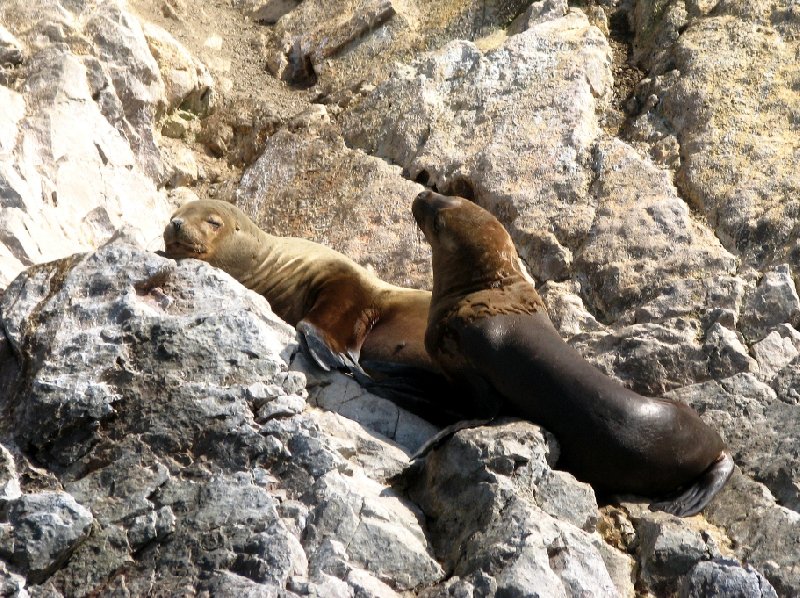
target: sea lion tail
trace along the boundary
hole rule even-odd
[[[473,428],[489,424],[496,418],[494,417],[465,420],[460,421],[441,430],[435,435],[429,439],[410,457],[410,461],[414,462],[422,459],[429,453],[443,444],[459,431],[461,430]]]
[[[651,504],[648,508],[652,511],[664,511],[679,517],[687,517],[697,514],[704,509],[717,493],[721,490],[732,474],[734,469],[734,462],[732,458],[727,452],[723,451],[720,455],[704,473],[692,484],[684,489],[676,496],[668,500]]]

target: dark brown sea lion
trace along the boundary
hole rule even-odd
[[[728,480],[734,465],[719,436],[687,405],[663,399],[644,397],[621,386],[583,359],[579,353],[562,340],[549,319],[544,304],[524,270],[509,235],[493,215],[468,200],[425,191],[415,199],[411,211],[432,248],[434,287],[425,343],[428,352],[456,385],[460,382],[475,390],[473,400],[487,413],[503,410],[542,425],[556,436],[561,447],[560,466],[602,492],[614,494],[629,493],[667,500],[650,506],[684,517],[700,512]]]
[[[229,203],[215,200],[193,201],[176,210],[164,232],[166,257],[200,259],[222,269],[248,288],[264,296],[276,314],[301,332],[314,359],[325,370],[342,368],[361,373],[360,360],[383,364],[397,364],[436,373],[440,371],[424,350],[424,338],[431,292],[398,287],[385,282],[342,254],[320,244],[298,238],[273,236],[259,229],[241,210]]]

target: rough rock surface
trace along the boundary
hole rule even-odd
[[[151,27],[146,35],[140,22],[119,2],[60,3],[54,0],[32,2],[11,0],[0,5],[0,20],[15,33],[9,46],[20,51],[4,50],[0,58],[4,84],[0,86],[0,248],[0,285],[5,286],[22,268],[100,245],[123,226],[135,232],[141,245],[157,244],[162,222],[173,209],[156,187],[170,177],[170,167],[156,144],[155,123],[163,114],[199,94],[208,94],[212,81],[181,70],[190,57],[184,53],[176,60],[168,52],[180,48],[167,32]],[[157,61],[148,47],[148,39],[162,50]],[[144,220],[139,217],[144,211],[152,216]]]
[[[139,595],[154,587],[171,594],[186,584],[228,590],[223,571],[275,589],[334,576],[406,590],[439,581],[444,572],[430,553],[418,509],[367,475],[360,464],[365,458],[352,442],[376,443],[369,472],[399,473],[406,455],[387,439],[368,440],[367,432],[349,427],[343,443],[321,429],[322,414],[305,406],[305,377],[288,366],[297,347],[294,331],[271,313],[265,301],[217,270],[199,261],[176,263],[116,242],[91,254],[32,268],[6,290],[0,310],[3,325],[21,371],[3,402],[3,435],[15,438],[16,452],[16,472],[6,467],[23,491],[6,499],[7,529],[0,553],[13,555],[8,562],[32,584],[44,583],[68,596],[125,587]],[[294,397],[302,407],[296,412],[263,413],[263,405]],[[35,467],[32,459],[52,464],[46,471]],[[53,572],[70,553],[68,564]]]
[[[564,595],[793,596],[800,594],[800,344],[798,162],[800,14],[792,2],[603,1],[261,0],[193,3],[186,0],[5,0],[0,12],[0,595],[158,594],[360,596]],[[263,300],[202,263],[174,263],[117,242],[88,255],[113,235],[153,250],[172,206],[198,196],[235,200],[267,230],[326,242],[397,284],[430,286],[429,253],[408,215],[410,202],[423,185],[469,197],[495,212],[511,233],[564,338],[609,374],[638,391],[690,402],[724,437],[739,467],[728,485],[701,517],[681,520],[649,511],[638,501],[599,507],[591,489],[554,468],[558,441],[531,423],[509,421],[460,432],[407,472],[408,456],[437,431],[431,424],[368,392],[346,376],[321,374],[305,359],[292,330],[274,318]]]

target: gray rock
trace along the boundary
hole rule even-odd
[[[165,506],[157,511],[152,511],[146,514],[133,519],[128,530],[128,540],[132,548],[136,550],[140,549],[145,545],[153,541],[162,539],[175,531],[175,523],[176,519],[174,514],[169,506]]]
[[[755,342],[761,340],[776,326],[783,323],[794,325],[800,321],[800,302],[791,273],[789,266],[783,265],[773,270],[767,272],[747,301],[743,311],[741,324],[743,333],[750,342]]]
[[[752,345],[752,352],[759,366],[760,377],[769,384],[780,371],[792,361],[800,352],[800,333],[788,324],[782,324],[758,342]]]
[[[757,361],[749,355],[741,337],[734,331],[722,325],[716,321],[707,331],[703,349],[708,359],[708,370],[710,375],[715,378],[725,378],[743,372],[755,373],[760,371],[759,364],[763,362],[763,359]]]
[[[88,536],[93,522],[92,512],[76,502],[73,497],[65,493],[40,493],[23,495],[8,506],[8,520],[13,529],[13,540],[14,544],[12,561],[26,573],[28,580],[34,583],[40,583],[60,567]]]
[[[778,400],[773,389],[750,374],[740,374],[727,379],[695,385],[669,393],[671,397],[688,402],[701,412],[703,418],[719,430],[737,464],[748,477],[737,473],[705,513],[709,521],[724,527],[736,546],[736,557],[753,565],[769,579],[779,593],[791,595],[800,587],[800,572],[794,563],[800,562],[800,543],[797,539],[800,507],[797,481],[800,477],[798,438],[800,423],[795,406]],[[745,510],[747,517],[735,515]],[[775,546],[780,546],[779,552],[774,552]]]
[[[311,403],[326,410],[333,411],[359,423],[366,428],[398,443],[412,454],[439,430],[418,416],[405,411],[386,399],[368,393],[350,377],[335,373],[330,375],[317,376],[309,386]]]
[[[716,556],[715,551],[702,536],[699,532],[680,520],[659,514],[659,516],[648,517],[635,521],[639,545],[639,556],[642,568],[640,575],[650,588],[660,595],[673,594],[677,589],[676,584],[679,579],[693,570],[698,563]]]
[[[778,598],[778,594],[768,581],[757,571],[748,565],[743,566],[734,561],[727,560],[701,561],[683,578],[678,595],[681,598],[701,598],[714,596],[723,597],[760,598]]]
[[[0,321],[17,360],[25,365],[25,378],[12,385],[20,394],[0,399],[2,430],[48,465],[47,481],[62,485],[91,510],[95,527],[91,536],[80,535],[47,562],[22,561],[21,515],[0,528],[0,556],[25,566],[29,581],[42,582],[46,576],[69,596],[107,587],[127,587],[132,594],[145,593],[152,583],[171,593],[191,582],[199,587],[272,595],[293,580],[315,592],[332,585],[351,592],[385,593],[433,584],[442,577],[441,568],[429,553],[419,511],[397,495],[388,494],[384,481],[405,467],[407,454],[384,438],[336,415],[307,408],[305,382],[313,374],[288,368],[298,347],[294,330],[273,315],[264,300],[209,265],[192,259],[176,263],[119,242],[93,253],[30,269],[7,289],[0,300]],[[18,479],[36,479],[28,462]],[[9,501],[9,513],[28,495]],[[260,425],[256,413],[266,410],[270,413]],[[322,574],[338,576],[340,584],[321,578]],[[330,545],[347,547],[330,554]],[[352,518],[338,517],[348,507]],[[250,581],[227,577],[227,571]]]
[[[4,563],[0,562],[0,595],[5,596],[12,596],[16,598],[28,598],[30,595],[26,588],[26,582],[23,577],[14,573],[8,571]]]
[[[766,578],[780,596],[794,596],[800,584],[800,561],[797,556],[800,552],[800,519],[797,512],[778,505],[765,487],[735,472],[728,485],[710,506],[705,515],[710,522],[724,526],[728,535],[735,544],[737,558],[752,565]],[[743,508],[748,512],[745,518],[735,513],[741,513]]]
[[[548,484],[548,459],[555,460],[554,443],[546,438],[540,429],[525,422],[510,422],[491,427],[462,430],[428,455],[409,493],[431,519],[430,537],[437,555],[452,575],[446,585],[432,595],[460,595],[471,588],[483,595],[577,595],[613,595],[616,591],[602,558],[593,544],[589,533],[571,524],[560,521],[543,509],[564,513],[560,504],[555,510],[538,486]],[[596,520],[596,502],[586,499],[585,486],[568,476],[559,476],[560,492],[572,500],[571,516],[586,529],[592,529]]]
[[[333,558],[329,556],[322,563],[311,566],[331,575],[338,571],[348,571],[350,562],[389,582],[398,590],[407,590],[432,584],[442,579],[444,573],[439,565],[428,553],[427,540],[420,527],[421,513],[416,514],[407,506],[403,507],[400,497],[386,492],[383,487],[365,476],[355,476],[348,480],[338,472],[330,472],[316,481],[313,490],[318,506],[311,512],[304,542],[308,552],[316,552],[332,538],[343,545],[343,553]]]

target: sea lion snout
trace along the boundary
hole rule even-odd
[[[174,217],[170,220],[170,223],[173,228],[176,232],[179,231],[184,223],[184,221],[182,218]]]
[[[426,189],[415,198],[412,204],[412,213],[417,223],[424,230],[424,223],[427,217],[434,216],[440,210],[446,208],[451,208],[460,206],[463,201],[459,198],[446,196]]]

